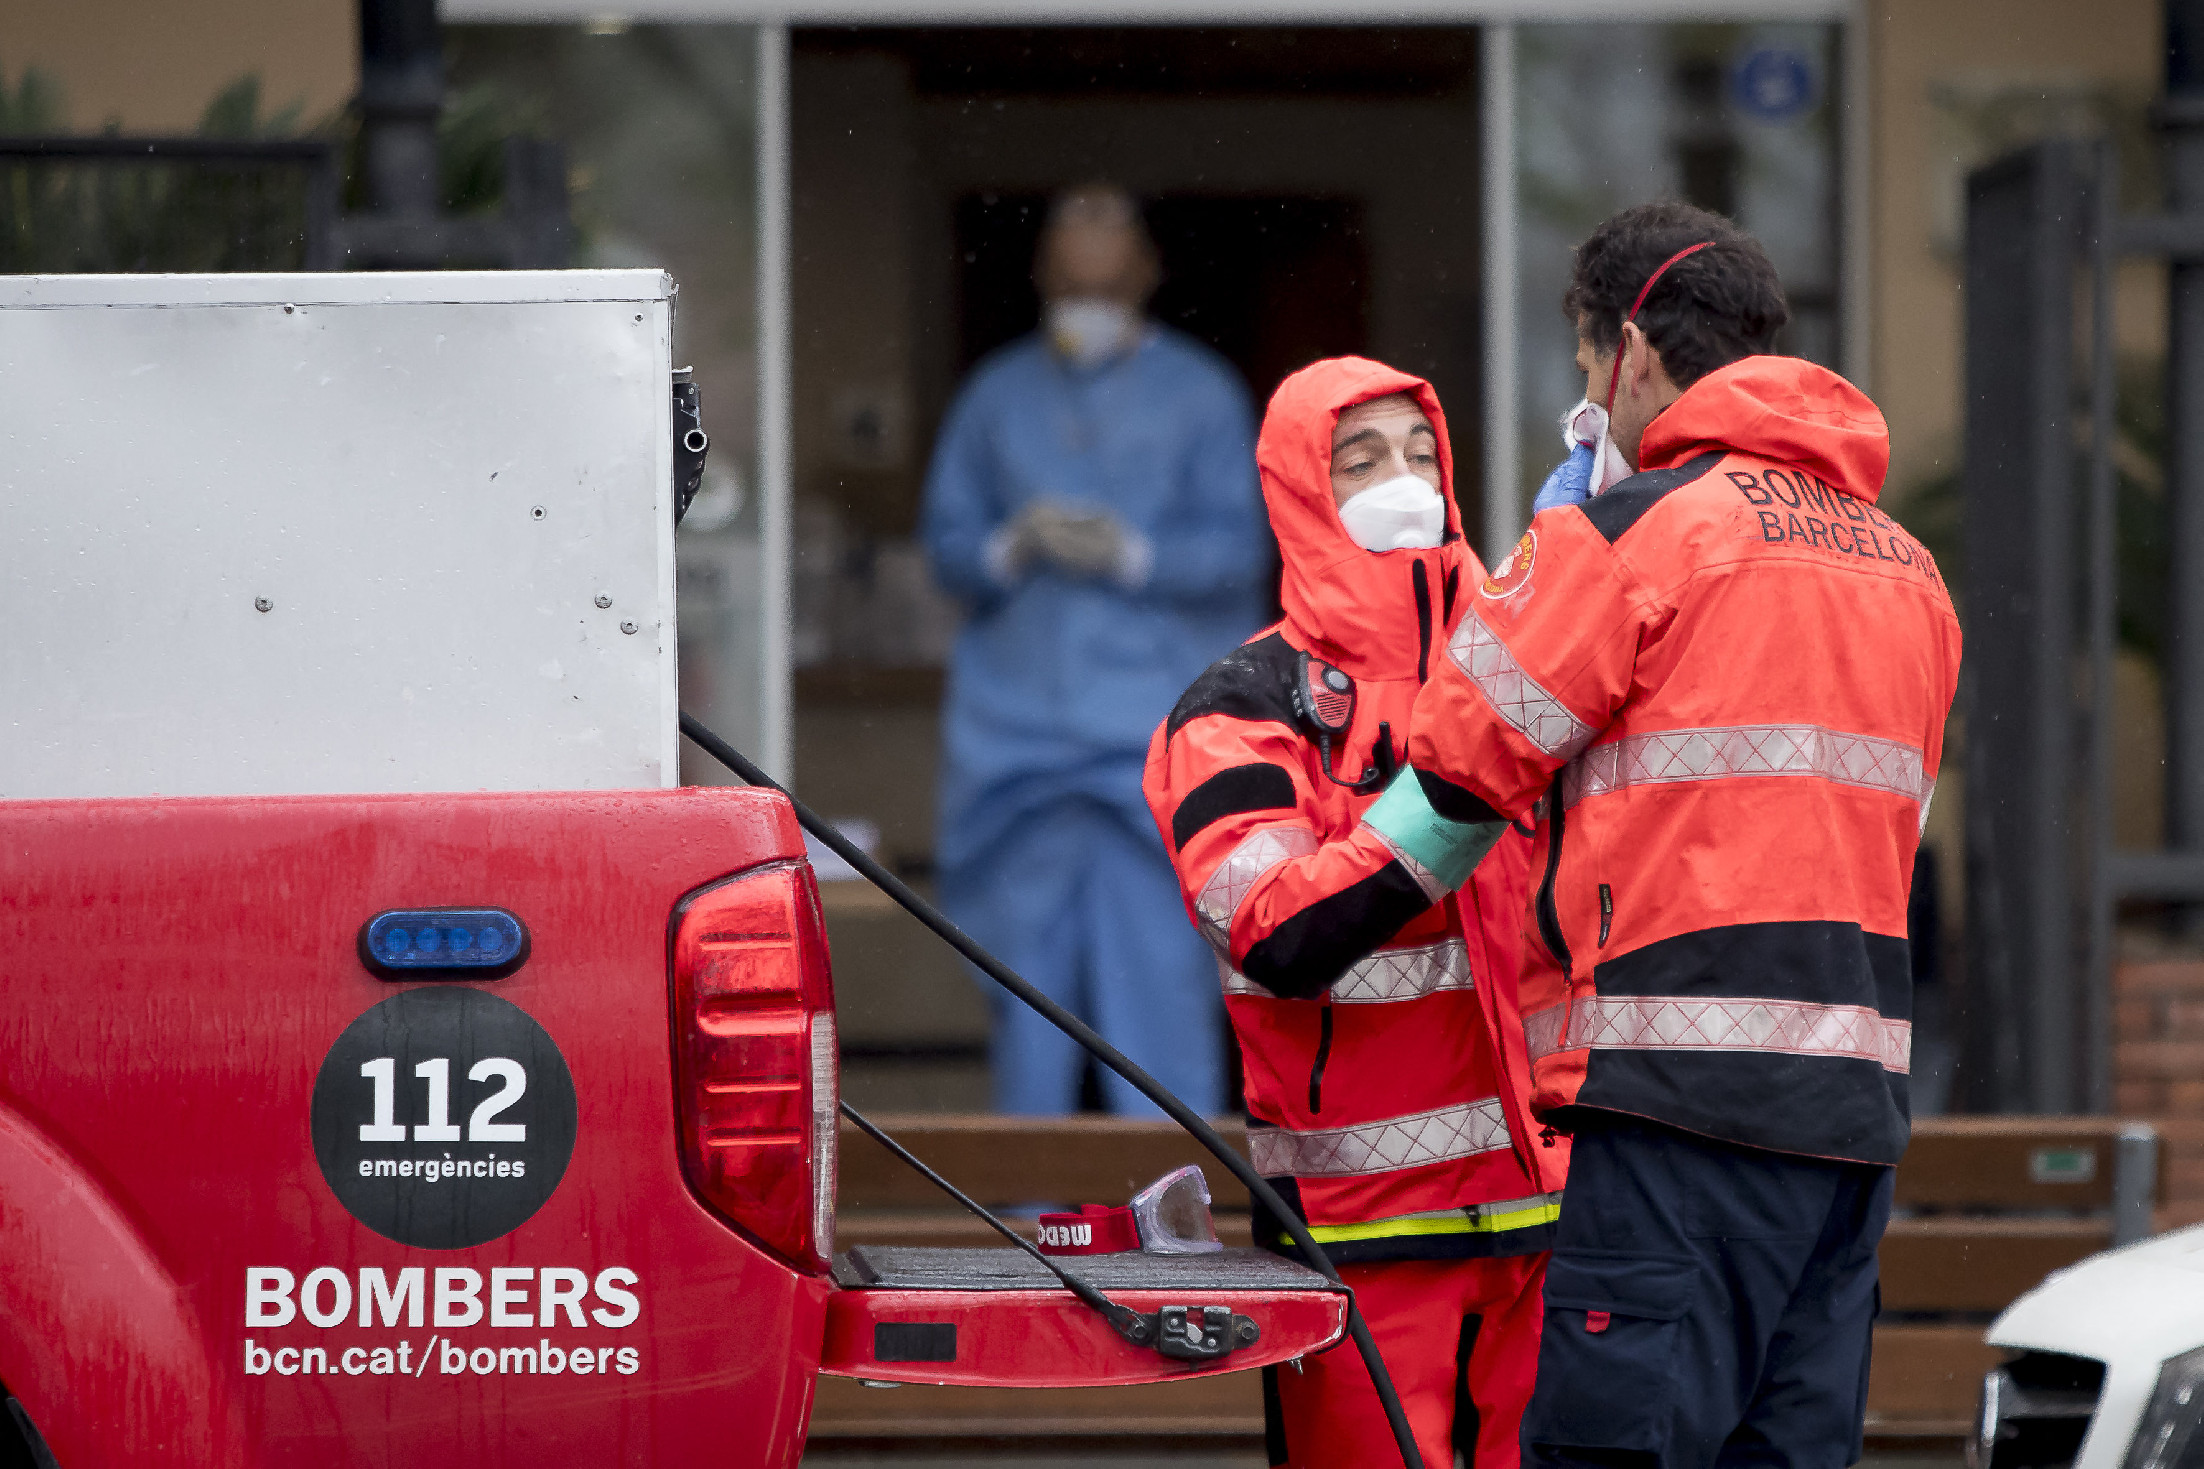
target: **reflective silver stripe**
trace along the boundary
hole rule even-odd
[[[1918,804],[1923,823],[1934,783],[1924,777],[1922,751],[1899,742],[1807,724],[1700,728],[1638,734],[1588,749],[1562,773],[1566,806],[1633,785],[1746,777],[1804,776],[1899,795]]]
[[[1568,1007],[1566,1033],[1562,1033],[1563,1006],[1553,1006],[1525,1017],[1526,1044],[1533,1061],[1562,1050],[1594,1049],[1746,1051],[1873,1060],[1892,1073],[1905,1074],[1910,1070],[1911,1022],[1885,1018],[1871,1008],[1764,999],[1709,999],[1675,996],[1623,998],[1587,997]]]
[[[1418,999],[1441,991],[1474,989],[1464,941],[1452,938],[1421,947],[1378,951],[1350,968],[1332,988],[1331,995],[1335,1003],[1384,1003]]]
[[[1400,864],[1418,886],[1428,901],[1434,903],[1441,901],[1451,890],[1387,833],[1365,822],[1361,826],[1372,833],[1390,852],[1394,861]]]
[[[1558,1004],[1527,1015],[1523,1019],[1527,1051],[1530,1060],[1535,1061],[1560,1049],[1561,1032],[1566,1010],[1565,1004]]]
[[[1502,1221],[1513,1215],[1528,1214],[1558,1208],[1564,1199],[1563,1191],[1553,1192],[1451,1208],[1419,1212],[1369,1221],[1360,1228],[1386,1229],[1398,1226],[1466,1220],[1472,1224]]]
[[[1262,875],[1283,861],[1315,852],[1321,844],[1312,828],[1296,826],[1269,826],[1250,834],[1212,873],[1196,899],[1196,910],[1209,925],[1212,942],[1228,941],[1232,918],[1249,890]]]
[[[1595,733],[1526,673],[1512,653],[1472,607],[1447,645],[1450,657],[1474,683],[1500,717],[1548,755],[1567,760],[1591,741]]]
[[[1263,1175],[1305,1178],[1342,1177],[1384,1172],[1506,1149],[1510,1146],[1503,1109],[1497,1096],[1467,1104],[1349,1127],[1300,1131],[1277,1128],[1249,1128],[1251,1162]]]
[[[1220,952],[1216,957],[1218,973],[1223,992],[1228,996],[1242,996],[1266,998],[1280,998],[1274,992],[1243,975],[1232,966],[1226,954]]]
[[[1463,940],[1454,937],[1427,946],[1379,951],[1350,967],[1331,988],[1331,1000],[1344,1004],[1390,1003],[1417,999],[1446,990],[1473,990],[1473,981]],[[1232,969],[1220,957],[1219,966],[1225,994],[1274,998],[1273,992]]]

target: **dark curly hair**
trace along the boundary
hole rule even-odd
[[[1657,351],[1669,376],[1682,387],[1744,356],[1772,352],[1776,335],[1790,318],[1780,278],[1757,241],[1725,217],[1682,202],[1660,202],[1627,208],[1601,223],[1575,252],[1571,278],[1561,305],[1570,322],[1603,354],[1617,349],[1625,313],[1654,270],[1678,251],[1705,240],[1712,246],[1673,264],[1655,285],[1635,319]]]

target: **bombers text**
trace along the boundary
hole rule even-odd
[[[245,1326],[263,1328],[284,1327],[302,1316],[307,1324],[330,1329],[356,1320],[356,1326],[464,1328],[482,1324],[498,1328],[624,1328],[640,1316],[639,1275],[621,1266],[595,1271],[562,1267],[493,1267],[487,1272],[465,1267],[405,1267],[392,1271],[370,1266],[352,1273],[332,1267],[313,1268],[301,1279],[283,1267],[247,1267],[245,1285]]]
[[[1845,494],[1801,470],[1765,469],[1758,475],[1728,471],[1725,476],[1755,510],[1759,538],[1770,543],[1788,542],[1838,555],[1877,560],[1918,571],[1933,580],[1941,580],[1926,550],[1889,516],[1876,507]]]

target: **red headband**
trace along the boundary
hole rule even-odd
[[[1624,320],[1625,325],[1634,320],[1654,286],[1670,267],[1687,257],[1716,243],[1712,241],[1704,241],[1689,246],[1673,254],[1652,272],[1638,292]],[[1619,378],[1623,357],[1623,341],[1618,331],[1618,341],[1605,408],[1611,417],[1614,400],[1619,384]]]

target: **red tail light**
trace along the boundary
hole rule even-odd
[[[692,1188],[720,1216],[801,1269],[823,1273],[830,1265],[836,1173],[838,1065],[828,953],[814,883],[808,867],[795,862],[757,870],[693,894],[676,910],[672,971],[676,1080],[682,1162]]]

